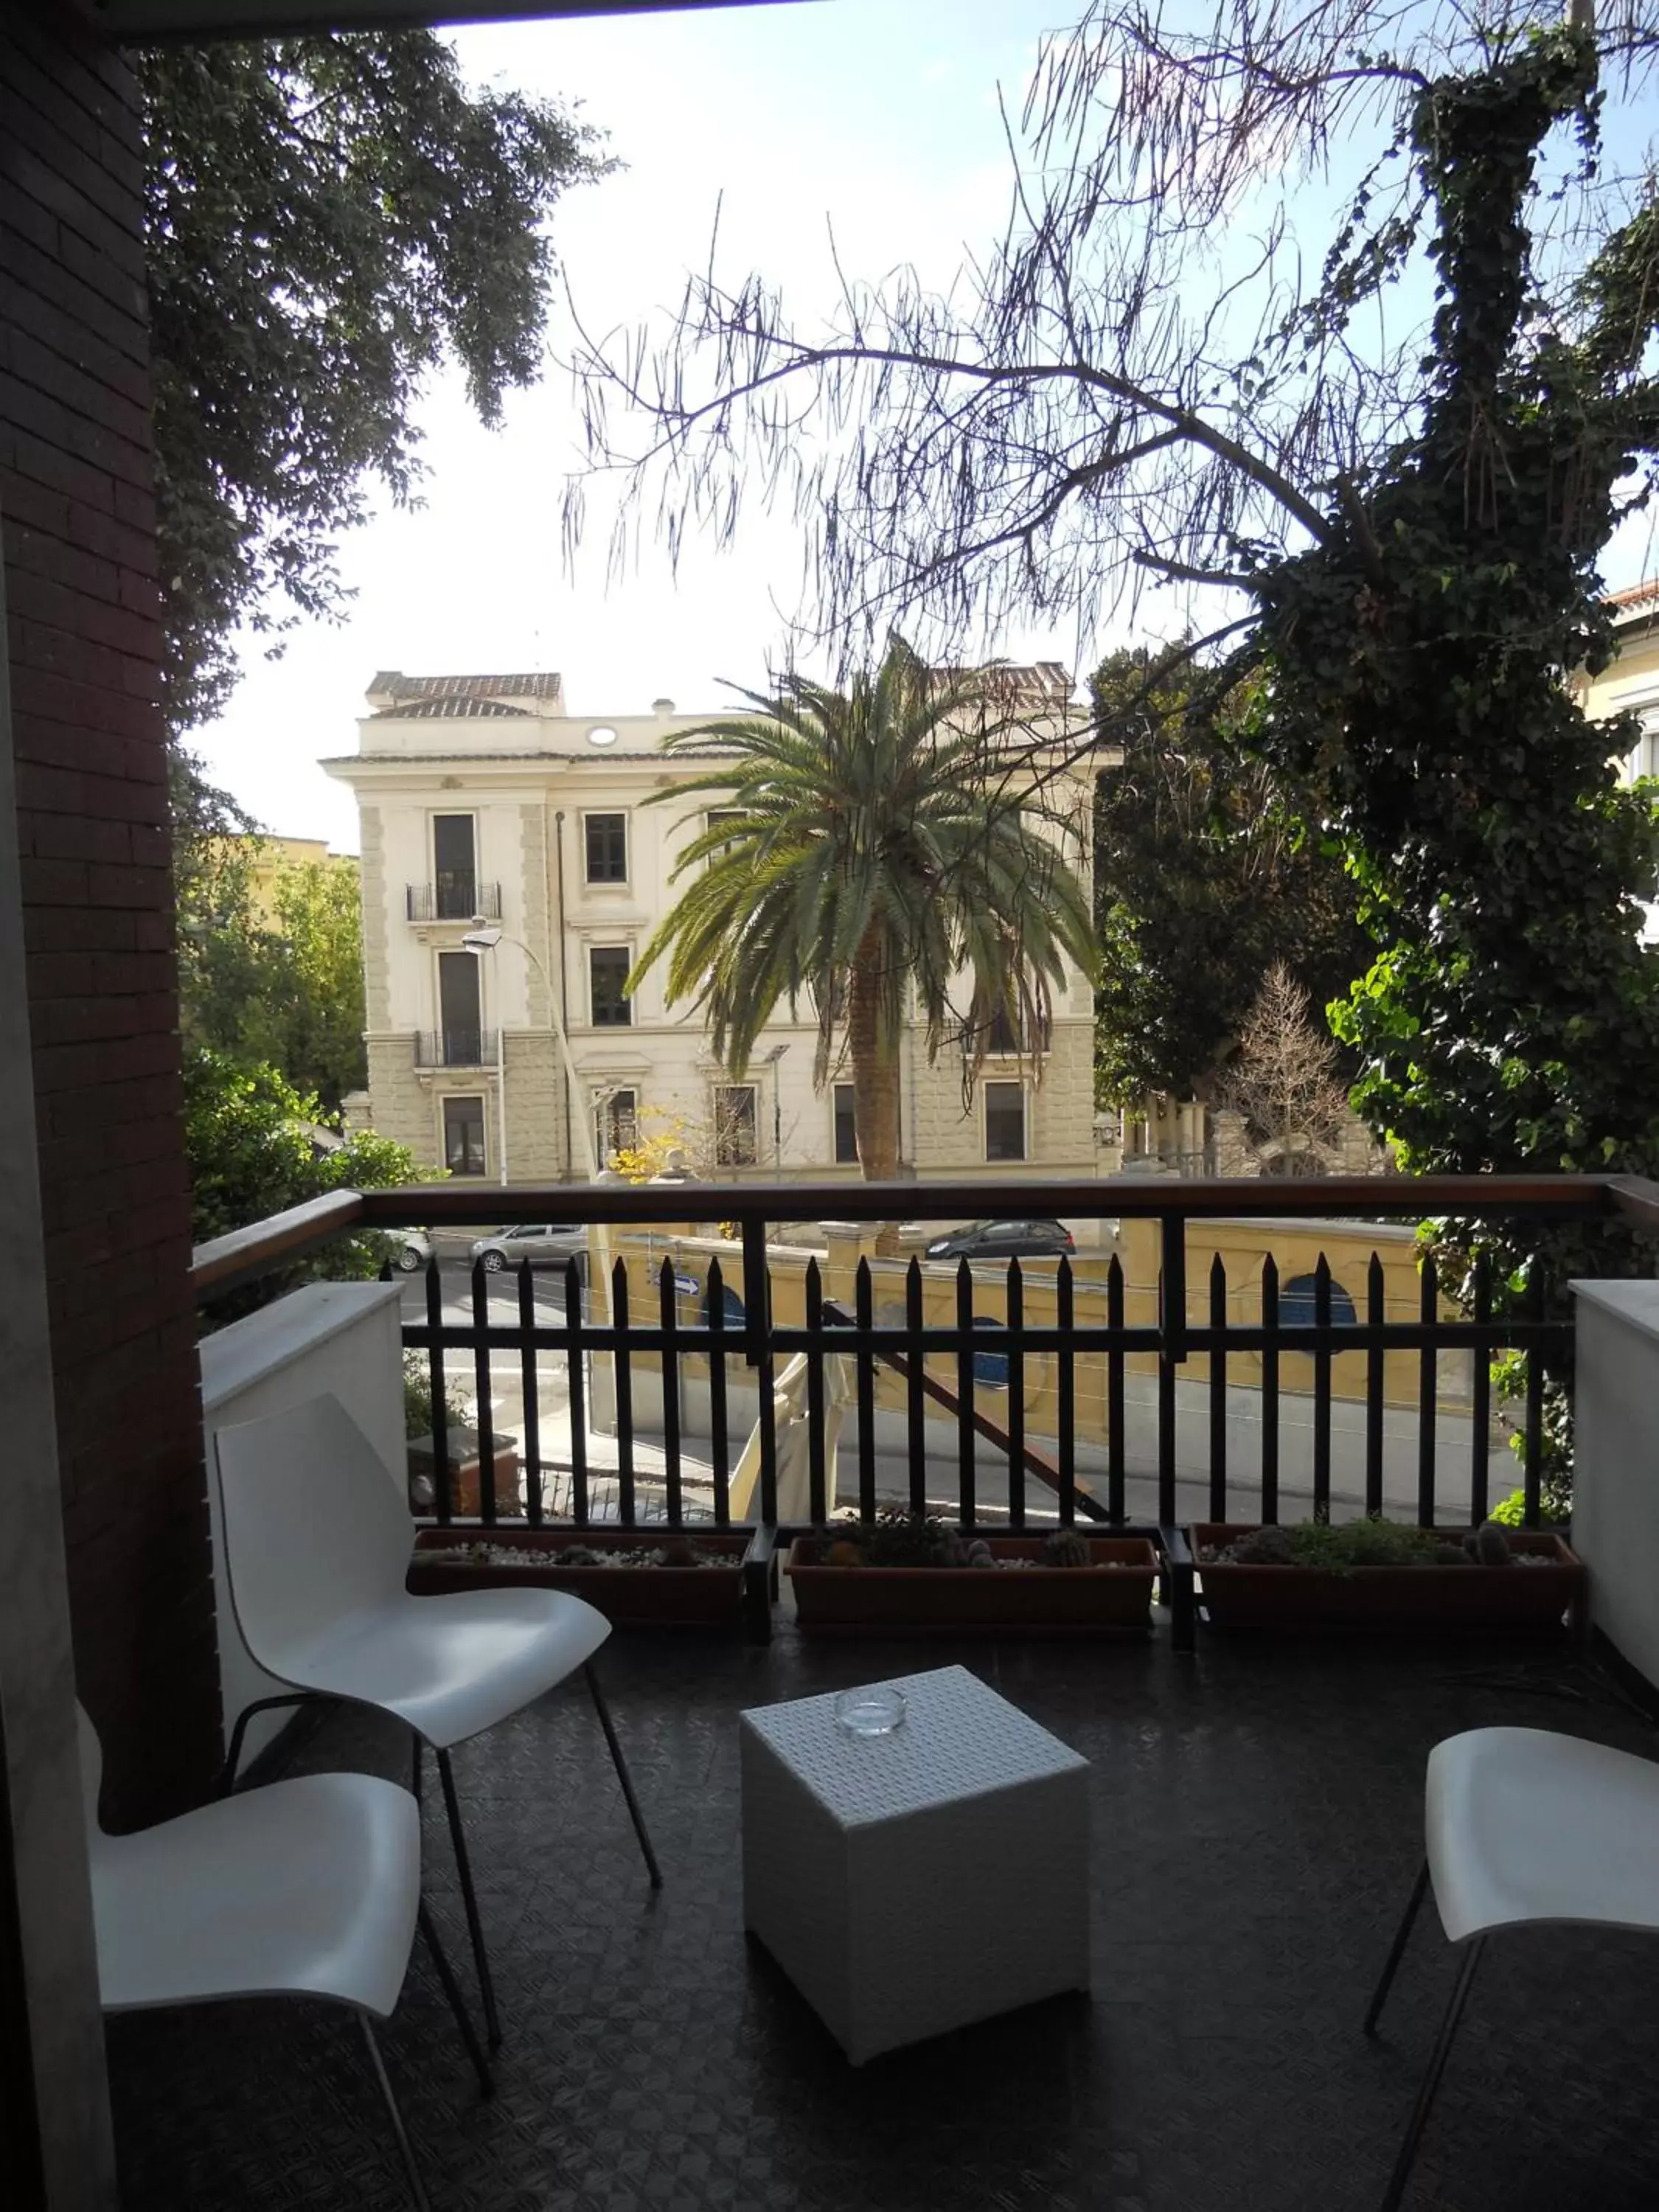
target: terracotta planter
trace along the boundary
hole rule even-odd
[[[482,1462],[478,1455],[479,1432],[473,1427],[456,1426],[447,1431],[451,1514],[476,1517],[482,1510],[481,1491]],[[429,1436],[408,1442],[407,1455],[411,1511],[427,1515],[435,1510],[435,1466],[433,1438]],[[498,1510],[514,1510],[518,1505],[520,1465],[514,1437],[502,1436],[494,1438],[494,1492]]]
[[[417,1595],[495,1587],[541,1587],[568,1590],[591,1603],[617,1626],[732,1627],[738,1624],[742,1569],[751,1540],[748,1530],[688,1531],[699,1549],[721,1554],[720,1565],[612,1567],[559,1565],[555,1555],[577,1544],[598,1552],[647,1547],[670,1533],[659,1528],[580,1530],[543,1528],[532,1530],[499,1525],[495,1528],[449,1527],[419,1530],[407,1580],[407,1588]],[[545,1565],[471,1565],[453,1555],[477,1542],[494,1542],[520,1551],[545,1554]]]
[[[787,1562],[801,1626],[808,1631],[845,1633],[983,1632],[1034,1634],[1147,1631],[1158,1559],[1153,1546],[1146,1538],[1091,1538],[1091,1566],[1012,1571],[981,1568],[847,1566],[823,1565],[817,1539],[796,1538]],[[1042,1553],[1041,1538],[998,1535],[987,1540],[994,1557],[1036,1559]]]
[[[1255,1524],[1198,1524],[1187,1530],[1200,1585],[1200,1602],[1212,1626],[1425,1634],[1492,1632],[1559,1633],[1567,1616],[1577,1621],[1583,1592],[1583,1565],[1559,1536],[1550,1531],[1505,1530],[1512,1552],[1548,1560],[1547,1566],[1362,1566],[1343,1572],[1306,1567],[1203,1564],[1202,1550],[1245,1535]],[[1442,1532],[1457,1541],[1464,1530]]]

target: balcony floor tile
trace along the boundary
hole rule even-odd
[[[786,1628],[768,1651],[712,1640],[612,1638],[603,1670],[667,1879],[653,1901],[597,1726],[580,1689],[562,1691],[456,1755],[507,2034],[495,2104],[483,2106],[422,1954],[384,2044],[437,2212],[1367,2212],[1380,2194],[1449,1982],[1450,1955],[1425,1914],[1376,2045],[1358,2026],[1419,1854],[1423,1761],[1441,1735],[1493,1723],[1561,1729],[1651,1752],[1652,1731],[1571,1657],[1210,1643],[1194,1660],[1150,1645],[806,1644]],[[740,1923],[737,1714],[743,1707],[960,1659],[1094,1761],[1096,1987],[854,2069]],[[1534,1930],[1491,1947],[1407,2201],[1420,2212],[1635,2212],[1659,2203],[1659,1956],[1642,1939]],[[273,2003],[117,2019],[108,2033],[126,2212],[378,2212],[407,2202],[349,2022],[327,2008]],[[374,1717],[337,1713],[320,1722],[295,1765],[406,1775],[404,1745]],[[468,1989],[471,1968],[441,1814],[428,1801],[428,1889]]]

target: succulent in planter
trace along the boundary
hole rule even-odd
[[[1050,1532],[1043,1540],[1042,1563],[1047,1566],[1058,1569],[1073,1569],[1090,1566],[1092,1556],[1087,1540],[1074,1528],[1061,1528]]]
[[[1463,1539],[1448,1537],[1434,1530],[1370,1516],[1337,1525],[1308,1520],[1291,1527],[1267,1526],[1240,1534],[1225,1545],[1206,1547],[1200,1563],[1249,1566],[1300,1566],[1343,1575],[1361,1568],[1429,1565],[1508,1567],[1516,1560],[1504,1528],[1490,1521]]]

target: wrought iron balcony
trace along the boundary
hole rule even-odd
[[[499,921],[502,915],[500,884],[483,882],[474,878],[457,876],[427,884],[406,884],[406,918],[411,924],[440,921],[465,922],[478,919]]]
[[[480,1027],[416,1033],[414,1045],[416,1066],[424,1068],[471,1068],[494,1067],[497,1054],[497,1032]]]
[[[477,1399],[472,1463],[440,1469],[431,1514],[480,1536],[729,1524],[747,1542],[748,1625],[766,1651],[705,1638],[612,1637],[605,1670],[668,1881],[656,1902],[632,1886],[625,1813],[577,1700],[551,1697],[466,1748],[463,1788],[514,1932],[496,1957],[509,2040],[496,2118],[464,2100],[449,2020],[418,1959],[398,2021],[410,2131],[457,2206],[492,2212],[547,2190],[682,2202],[693,2212],[740,2198],[810,2212],[830,2195],[850,2212],[936,2201],[944,2172],[965,2212],[1013,2204],[1131,2202],[1152,2212],[1327,2212],[1377,2203],[1451,1974],[1424,1923],[1378,2043],[1360,2022],[1422,1844],[1424,1756],[1439,1738],[1475,1726],[1541,1726],[1650,1754],[1650,1729],[1567,1639],[1496,1665],[1492,1647],[1337,1638],[1318,1648],[1217,1632],[1197,1665],[1182,1650],[1202,1609],[1180,1520],[1298,1518],[1312,1507],[1465,1523],[1492,1502],[1498,1471],[1481,1379],[1498,1346],[1562,1350],[1567,1325],[1539,1306],[1499,1319],[1481,1291],[1454,1310],[1427,1269],[1403,1302],[1370,1263],[1340,1282],[1325,1256],[1246,1273],[1212,1252],[1223,1224],[1304,1218],[1327,1240],[1384,1236],[1378,1217],[1609,1218],[1659,1232],[1656,1187],[1596,1177],[1148,1182],[1132,1178],[1047,1188],[1055,1214],[1117,1223],[1117,1251],[965,1267],[769,1246],[769,1224],[825,1218],[890,1225],[916,1210],[917,1186],[535,1188],[491,1194],[493,1223],[588,1224],[589,1281],[543,1235],[522,1267],[429,1268],[403,1291],[405,1346]],[[778,1969],[737,1936],[742,1844],[738,1714],[747,1707],[953,1663],[979,1672],[1095,1766],[1091,1996],[1052,2001],[851,2071]],[[1638,1939],[1536,1927],[1496,1960],[1425,2144],[1421,2203],[1441,2184],[1468,2209],[1653,2203],[1659,2190],[1659,2087],[1638,2058],[1650,2014],[1651,1952]],[[848,1367],[839,1503],[866,1521],[890,1504],[984,1528],[1146,1529],[1162,1551],[1163,1599],[1152,1635],[1085,1643],[811,1639],[774,1585],[798,1469],[781,1449],[788,1365],[800,1357],[810,1447],[803,1526],[836,1504],[823,1428],[836,1359]],[[276,2197],[349,2205],[362,2188],[362,2129],[340,2110],[333,2022],[318,2016],[313,2051],[270,2119],[269,2028],[231,2009],[111,2023],[111,2071],[131,2212]],[[459,1235],[480,1194],[446,1185],[327,1198],[202,1250],[196,1280],[205,1298],[349,1235],[421,1224]],[[407,1739],[368,1715],[339,1710],[303,1741],[301,1765],[407,1775]],[[1028,1212],[1029,1184],[927,1186],[930,1213]],[[1446,1433],[1446,1371],[1466,1365],[1455,1449]],[[434,1911],[458,1917],[453,1872],[432,1854]],[[1533,1388],[1518,1412],[1536,1470],[1540,1405]],[[739,1455],[757,1434],[761,1464],[750,1498]],[[1249,1396],[1249,1451],[1227,1417]]]

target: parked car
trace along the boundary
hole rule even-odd
[[[968,1259],[1073,1255],[1076,1248],[1073,1234],[1060,1221],[1048,1218],[982,1219],[951,1231],[927,1243],[924,1255],[931,1260],[964,1257]]]
[[[434,1248],[430,1237],[418,1229],[393,1232],[399,1241],[399,1247],[395,1255],[395,1265],[403,1273],[412,1273],[423,1270],[434,1256]]]
[[[532,1267],[558,1265],[585,1256],[588,1249],[586,1226],[568,1224],[513,1225],[480,1238],[471,1244],[470,1259],[493,1273],[529,1261]]]

